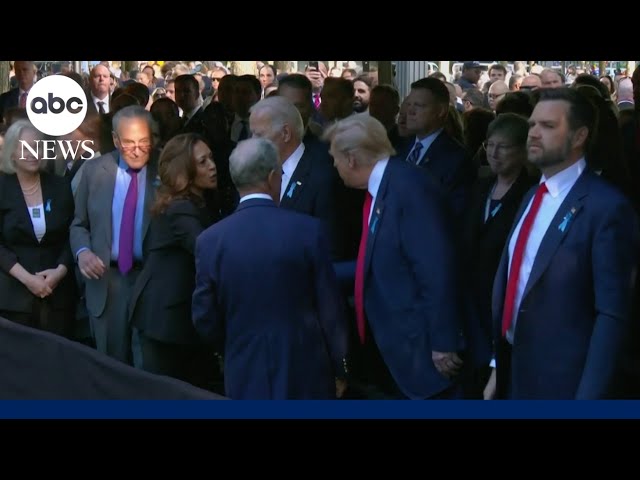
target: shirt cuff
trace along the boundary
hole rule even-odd
[[[495,369],[496,367],[496,362],[495,358],[492,358],[489,365],[490,367]]]
[[[75,255],[76,263],[78,262],[78,257],[80,253],[86,250],[90,250],[89,249],[88,247],[82,247],[77,251]]]

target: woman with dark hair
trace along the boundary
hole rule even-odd
[[[479,178],[473,187],[471,205],[465,220],[465,252],[467,257],[464,263],[467,267],[465,278],[469,281],[468,290],[470,294],[470,312],[465,317],[467,321],[468,348],[467,369],[465,381],[466,397],[474,399],[483,399],[483,391],[491,372],[489,365],[492,355],[492,327],[491,304],[493,282],[505,244],[523,197],[536,180],[529,175],[526,168],[527,158],[528,119],[513,113],[505,113],[496,117],[487,127],[487,139],[483,144],[492,175],[486,178]]]
[[[163,149],[159,159],[158,169],[161,185],[157,191],[150,228],[149,251],[143,269],[136,282],[130,305],[130,320],[140,341],[140,350],[135,361],[136,366],[150,372],[170,376],[210,390],[214,388],[216,360],[213,351],[201,342],[191,322],[191,300],[195,284],[195,267],[194,250],[197,236],[215,221],[206,205],[204,195],[205,191],[217,188],[217,172],[211,151],[203,137],[194,133],[184,133],[171,138]]]

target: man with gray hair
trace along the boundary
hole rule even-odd
[[[262,100],[252,107],[249,122],[253,137],[270,139],[278,149],[282,177],[279,198],[281,207],[316,217],[322,221],[331,242],[331,251],[337,258],[342,247],[342,242],[338,238],[338,229],[336,225],[336,203],[338,179],[337,173],[329,163],[314,150],[306,148],[303,142],[304,130],[302,118],[296,107],[286,98],[277,96]]]
[[[150,223],[150,211],[155,195],[157,170],[156,161],[151,161],[152,151],[151,114],[142,107],[137,105],[126,107],[118,111],[113,118],[113,139],[116,150],[87,162],[75,196],[75,217],[70,228],[70,242],[72,251],[85,282],[86,305],[90,316],[91,330],[98,350],[126,363],[132,364],[132,334],[127,315],[128,302],[136,279],[141,269],[144,256],[146,234]]]
[[[196,286],[193,297],[192,313],[195,329],[224,353],[225,395],[233,399],[327,399],[340,397],[346,388],[346,372],[347,326],[345,314],[324,231],[319,221],[309,216],[277,208],[280,195],[281,168],[276,147],[271,141],[261,138],[253,138],[239,143],[230,158],[230,172],[241,198],[236,212],[210,227],[199,236],[196,243]]]

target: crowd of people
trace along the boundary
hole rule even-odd
[[[59,151],[53,161],[25,154],[20,145],[46,139],[29,121],[23,100],[38,78],[34,62],[15,61],[15,88],[0,96],[2,134],[0,188],[0,317],[72,340],[137,369],[174,378],[232,399],[565,399],[638,398],[640,391],[637,276],[639,239],[640,183],[640,68],[629,78],[579,74],[569,80],[556,70],[506,72],[505,66],[464,62],[460,77],[452,81],[438,72],[415,81],[404,99],[393,85],[379,84],[376,71],[329,70],[323,62],[310,62],[302,72],[280,72],[264,63],[254,75],[234,75],[223,66],[197,69],[177,62],[143,66],[138,72],[119,72],[106,62],[94,66],[87,78],[70,70],[58,72],[77,81],[85,90],[89,114],[65,139],[93,141],[95,156],[83,159],[82,151]]]

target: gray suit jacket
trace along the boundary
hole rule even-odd
[[[70,228],[70,243],[74,257],[81,248],[88,248],[100,258],[107,267],[110,263],[112,240],[112,206],[117,170],[118,152],[114,150],[84,164],[83,174],[75,194],[75,216]],[[87,308],[90,314],[95,317],[99,317],[104,311],[107,300],[108,286],[106,276],[96,280],[84,279],[86,287],[85,293]],[[152,156],[147,166],[145,198],[145,209],[143,221],[143,255],[146,251],[146,238],[150,222],[150,209],[154,201],[156,188],[157,164],[152,152]]]

